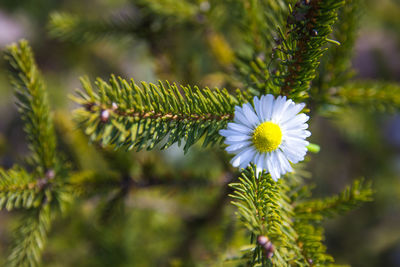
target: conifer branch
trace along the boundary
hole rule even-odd
[[[325,51],[323,47],[328,41],[328,36],[332,31],[331,27],[337,18],[337,9],[343,5],[345,1],[329,0],[302,0],[297,2],[295,6],[288,17],[285,32],[279,29],[278,34],[279,36],[278,45],[275,50],[276,55],[279,60],[272,82],[268,81],[270,90],[275,91],[280,88],[279,93],[287,96],[295,100],[300,100],[307,97],[311,82],[314,78],[319,63],[318,61]]]
[[[81,80],[84,91],[78,91],[79,97],[74,98],[83,108],[77,110],[77,117],[92,141],[99,141],[104,145],[110,144],[131,149],[135,147],[139,150],[143,148],[152,149],[159,143],[166,141],[160,149],[164,149],[175,143],[185,141],[184,152],[188,150],[190,146],[204,137],[203,146],[222,142],[222,138],[218,133],[219,129],[225,128],[228,122],[233,119],[234,107],[244,102],[245,96],[238,90],[234,97],[225,90],[213,90],[207,89],[201,90],[197,87],[181,86],[182,94],[177,85],[168,83],[165,85],[161,82],[157,85],[142,82],[142,87],[137,86],[133,80],[130,83],[123,79],[112,76],[109,83],[100,79],[96,80],[97,93],[92,87],[87,78]]]
[[[359,206],[365,202],[371,201],[373,192],[371,188],[371,183],[364,183],[363,180],[355,180],[351,186],[346,187],[344,191],[339,194],[338,195],[322,199],[314,199],[305,201],[300,203],[296,205],[295,210],[296,215],[298,219],[306,220],[319,221],[328,218],[333,217],[337,215],[342,214]]]
[[[4,208],[10,210],[17,208],[23,208],[27,209],[41,205],[45,197],[44,190],[47,186],[49,179],[45,178],[37,179],[33,177],[21,168],[15,168],[7,171],[0,169],[0,209]]]
[[[65,204],[70,201],[71,194],[66,193],[65,187],[61,187],[61,177],[66,177],[66,167],[62,165],[56,150],[56,137],[44,83],[35,62],[31,49],[26,41],[21,41],[17,44],[14,44],[7,48],[5,55],[11,74],[11,80],[17,99],[17,104],[24,123],[30,149],[33,153],[31,160],[34,170],[33,174],[28,174],[24,169],[16,168],[6,171],[0,170],[0,202],[9,210],[15,208],[27,208],[26,217],[18,229],[14,247],[8,259],[8,266],[39,266],[40,260],[40,254],[43,249],[47,233],[50,226],[51,205],[62,211],[65,209]]]
[[[5,53],[5,58],[11,73],[11,82],[14,88],[17,99],[17,105],[22,118],[25,124],[24,129],[26,133],[30,148],[33,153],[32,157],[40,176],[44,176],[46,172],[54,169],[57,161],[56,150],[56,137],[50,113],[50,109],[44,83],[35,62],[31,49],[26,41],[21,41],[17,44],[14,44],[8,47]]]
[[[351,61],[353,49],[355,43],[360,22],[363,0],[346,0],[345,5],[339,9],[338,20],[335,24],[333,34],[333,38],[338,41],[341,45],[330,48],[324,57],[321,65],[317,82],[318,87],[323,85],[326,91],[329,88],[340,85],[347,81],[353,74],[350,70],[351,68]],[[319,97],[316,94],[315,97]]]
[[[12,251],[8,258],[7,266],[14,267],[35,267],[39,266],[41,259],[41,253],[44,248],[45,243],[47,239],[47,233],[49,230],[51,222],[50,205],[45,205],[32,210],[27,213],[16,232],[16,236],[14,242],[14,246]]]
[[[332,90],[334,96],[337,96],[337,105],[350,105],[357,106],[370,109],[370,110],[387,111],[392,112],[400,110],[400,88],[399,84],[387,82],[380,82],[356,81],[354,82],[350,82],[340,87],[334,88]]]
[[[289,261],[304,266],[305,260],[301,253],[301,250],[296,245],[297,234],[293,228],[291,220],[293,213],[292,208],[285,193],[288,188],[281,179],[278,183],[273,181],[269,174],[258,178],[255,177],[255,167],[252,166],[243,171],[238,183],[233,183],[229,185],[234,189],[234,193],[230,196],[235,200],[231,203],[239,209],[237,213],[244,226],[252,233],[252,243],[256,245],[256,237],[263,236],[268,237],[275,248],[273,255],[263,253],[263,250],[259,243],[255,248],[250,250],[254,262],[250,264],[252,266],[258,263],[265,265],[267,261],[274,266],[285,266]]]
[[[252,51],[248,55],[239,51],[235,62],[237,74],[242,82],[244,81],[247,88],[254,91],[255,94],[268,91],[266,80],[270,79],[269,66],[277,40],[275,32],[275,27],[283,27],[288,13],[287,1],[283,0],[273,0],[269,1],[250,1],[242,4],[245,11],[245,20],[242,27],[245,35],[249,35],[246,40]]]
[[[351,61],[353,49],[356,39],[361,17],[363,0],[347,0],[344,6],[339,9],[338,20],[334,27],[333,38],[339,42],[340,44],[329,49],[322,59],[321,64],[318,69],[317,77],[310,92],[311,96],[311,102],[317,106],[323,103],[332,103],[331,88],[343,85],[346,82],[354,75],[354,71],[351,70]]]
[[[318,227],[303,221],[296,221],[295,219],[294,225],[295,231],[299,234],[296,242],[298,246],[301,250],[302,255],[306,262],[306,266],[330,266],[334,261],[333,257],[326,253],[326,247],[323,243],[324,239],[324,232],[322,227]]]
[[[178,1],[172,0],[139,0],[134,3],[145,12],[148,10],[147,12],[150,13],[167,18],[170,20],[178,21],[182,21],[193,20],[195,16],[200,10],[200,6],[196,5],[189,1],[185,0]]]
[[[65,41],[69,41],[77,43],[86,42],[90,42],[109,37],[122,37],[132,35],[140,37],[144,37],[155,32],[160,32],[168,26],[173,24],[191,21],[195,21],[197,12],[200,12],[200,7],[187,1],[163,0],[154,1],[152,0],[140,0],[135,2],[134,6],[128,8],[129,11],[120,12],[115,14],[108,15],[105,17],[92,18],[66,13],[55,12],[50,15],[50,19],[48,25],[49,32],[52,37]]]
[[[71,14],[55,12],[50,15],[48,27],[50,35],[55,38],[65,41],[76,42],[74,43],[86,42],[90,42],[104,38],[114,36],[122,37],[134,33],[140,36],[140,30],[143,26],[138,18],[133,14],[127,13],[123,13],[102,19],[92,19]]]

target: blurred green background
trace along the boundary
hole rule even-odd
[[[139,1],[119,0],[0,0],[0,50],[21,38],[29,39],[46,81],[51,100],[60,144],[73,169],[104,173],[104,187],[116,189],[99,194],[81,193],[86,195],[71,206],[68,217],[58,219],[53,226],[44,256],[43,266],[179,266],[183,264],[199,266],[216,265],[226,257],[235,253],[246,237],[240,230],[233,208],[229,203],[227,183],[231,180],[224,173],[228,159],[221,149],[203,149],[195,146],[186,156],[177,145],[163,152],[115,152],[92,145],[73,123],[71,111],[75,105],[67,98],[79,84],[79,77],[86,74],[93,78],[98,76],[107,79],[111,73],[127,78],[152,82],[166,79],[184,84],[197,84],[201,86],[234,88],[241,85],[229,76],[233,73],[231,48],[246,49],[239,33],[240,12],[236,14],[235,1],[223,0],[223,5],[215,7],[214,1],[195,1],[207,15],[196,14],[191,18],[176,16],[176,20],[186,20],[179,23],[161,20],[160,24],[142,25],[123,37],[113,36],[87,42],[64,42],[51,37],[48,30],[49,15],[53,12],[63,12],[95,18],[132,13],[136,17],[142,16]],[[356,266],[400,266],[400,114],[346,107],[335,120],[315,116],[311,124],[312,136],[310,141],[321,145],[321,153],[311,156],[307,168],[312,175],[316,196],[324,196],[339,192],[354,178],[365,177],[373,181],[375,192],[375,201],[338,219],[330,220],[326,223],[327,249],[340,263]],[[400,0],[366,1],[352,62],[358,78],[400,82]],[[6,169],[17,163],[21,165],[28,150],[3,59],[0,59],[0,165]],[[13,229],[20,214],[16,212],[9,213],[1,211],[0,216],[0,266],[8,255]],[[128,191],[120,190],[124,175],[134,178],[135,184]],[[164,24],[172,23],[163,30]]]

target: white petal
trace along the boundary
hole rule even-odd
[[[229,153],[233,153],[237,154],[238,153],[242,150],[248,147],[252,144],[250,141],[244,141],[246,142],[242,142],[234,144],[233,144],[225,148],[225,150]]]
[[[271,119],[272,122],[276,123],[279,121],[281,112],[285,107],[286,100],[286,96],[282,97],[283,96],[278,96],[276,100],[275,101],[272,112]]]
[[[290,120],[302,110],[305,106],[304,102],[299,104],[293,105],[288,107],[284,115],[284,117],[281,122],[281,124],[283,124],[288,121]]]
[[[262,101],[264,96],[261,96],[261,100],[257,97],[255,96],[253,99],[254,106],[256,113],[257,117],[258,115],[259,122],[262,122],[264,118],[263,114],[262,105],[263,101]]]
[[[305,115],[307,114],[302,113],[295,116],[295,117],[290,120],[285,122],[280,125],[282,129],[287,130],[291,129],[295,129],[296,127],[305,126],[302,124],[305,124],[307,127],[308,129],[308,125],[304,123],[309,120],[309,116]]]
[[[256,152],[256,150],[252,147],[250,147],[248,151],[249,152],[245,154],[247,155],[244,155],[243,161],[241,163],[239,167],[242,168],[246,168],[249,164],[252,160],[253,162]]]
[[[288,108],[293,105],[294,105],[294,103],[293,101],[289,99],[290,100],[285,101],[286,97],[283,97],[281,101],[281,105],[275,110],[274,111],[272,117],[272,121],[276,122],[280,122],[282,119],[283,118],[285,119],[286,114],[285,113]]]
[[[238,167],[240,165],[245,161],[243,160],[247,160],[249,156],[249,153],[253,150],[250,147],[242,151],[235,156],[231,159],[231,163],[234,167]]]
[[[265,155],[264,153],[260,153],[258,158],[256,158],[255,162],[257,167],[256,170],[258,177],[261,174],[264,169],[266,169]]]
[[[280,175],[279,170],[277,164],[277,159],[275,157],[275,153],[271,152],[270,154],[269,152],[269,157],[267,161],[267,165],[269,162],[269,171],[271,175],[271,176],[276,182],[280,177]]]
[[[305,155],[307,151],[307,149],[304,150],[300,148],[296,147],[291,147],[284,143],[280,146],[280,148],[284,154],[289,160],[290,162],[294,163],[298,163],[298,162],[303,160]]]
[[[256,151],[256,153],[252,161],[256,166],[257,167],[256,170],[256,175],[258,179],[258,171],[257,173],[258,168],[257,163],[260,156],[261,155],[260,152]]]
[[[278,155],[278,150],[276,150],[271,152],[271,155],[273,155],[273,157],[276,167],[276,171],[277,169],[278,175],[280,178],[281,174],[284,174],[285,172],[285,170],[280,159]]]
[[[227,136],[225,141],[229,141],[228,142],[232,141],[237,142],[242,141],[246,141],[251,139],[251,136],[243,135],[239,135],[240,134],[236,135],[233,135]]]
[[[272,110],[274,105],[274,99],[273,95],[269,94],[267,95],[266,95],[262,102],[262,109],[263,117],[263,121],[270,121],[271,119]]]
[[[288,147],[284,145],[279,148],[283,151],[283,152],[286,157],[287,157],[290,162],[295,163],[300,162],[298,161],[302,160],[301,156],[297,154],[288,148]]]
[[[259,124],[259,120],[257,116],[254,111],[253,107],[248,103],[247,103],[243,105],[243,112],[247,119],[250,125],[254,127],[258,125]]]
[[[233,122],[229,123],[228,123],[227,127],[229,130],[233,130],[244,134],[251,134],[253,130],[248,127],[245,126],[241,124],[235,123],[231,123]]]
[[[309,145],[309,142],[301,138],[293,137],[289,136],[285,136],[284,139],[285,143],[288,144],[289,147],[293,146],[294,147],[305,147]]]
[[[276,152],[280,162],[281,166],[283,170],[284,171],[280,173],[283,174],[284,174],[288,172],[292,172],[293,170],[288,160],[285,156],[281,150],[277,150]]]
[[[250,125],[246,117],[243,113],[241,107],[237,106],[235,108],[234,122],[241,124],[247,127],[250,126]]]
[[[231,163],[234,167],[238,167],[243,168],[247,167],[251,160],[253,159],[256,152],[254,148],[252,147],[248,147],[250,148],[245,149],[238,154],[233,158],[232,157]]]
[[[220,131],[219,129],[219,134],[225,137],[234,136],[247,136],[247,135],[237,131],[231,130],[221,129]]]
[[[295,130],[283,131],[283,134],[284,138],[287,137],[291,137],[300,138],[304,139],[310,136],[312,134],[309,131],[301,129],[293,129]]]

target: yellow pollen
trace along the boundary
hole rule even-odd
[[[281,143],[282,139],[282,133],[280,128],[277,124],[270,122],[263,122],[255,129],[253,135],[252,140],[255,147],[259,152],[264,153],[273,151],[277,149]]]

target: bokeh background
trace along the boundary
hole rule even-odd
[[[201,149],[195,146],[186,156],[177,145],[163,152],[115,152],[92,145],[73,123],[71,111],[75,106],[68,97],[79,84],[79,76],[108,78],[111,73],[127,78],[152,82],[168,79],[179,83],[213,87],[236,87],[241,85],[229,77],[233,74],[231,49],[241,49],[243,44],[234,21],[241,18],[235,14],[235,1],[225,1],[226,5],[218,9],[206,1],[198,1],[207,16],[196,14],[189,22],[175,23],[165,29],[156,23],[133,29],[130,35],[113,36],[82,42],[61,41],[50,34],[48,25],[50,14],[64,12],[92,18],[130,14],[141,16],[141,10],[128,0],[0,0],[0,50],[21,38],[29,40],[47,84],[61,148],[73,169],[98,171],[104,174],[105,186],[116,187],[114,191],[91,195],[76,201],[70,208],[69,215],[58,219],[53,226],[44,255],[43,266],[158,266],[175,265],[202,266],[215,265],[242,244],[244,236],[241,232],[228,197],[227,178],[223,174],[227,158],[221,149]],[[374,201],[340,218],[326,221],[327,249],[340,263],[356,266],[400,266],[400,114],[382,109],[361,109],[346,107],[342,115],[330,120],[316,115],[311,122],[312,133],[311,142],[321,145],[320,153],[312,155],[306,169],[312,174],[311,182],[315,184],[314,196],[325,196],[339,192],[355,178],[364,177],[372,181],[375,192]],[[400,82],[400,0],[367,0],[365,4],[352,60],[352,64],[356,73],[355,78]],[[17,163],[22,165],[28,151],[22,126],[7,77],[4,60],[0,58],[0,163],[3,168],[8,168]],[[1,211],[0,216],[0,266],[7,257],[14,227],[21,214]],[[124,176],[134,177],[135,184],[125,191],[116,186]],[[183,20],[192,15],[180,14],[175,20]],[[204,27],[205,16],[212,27]]]

